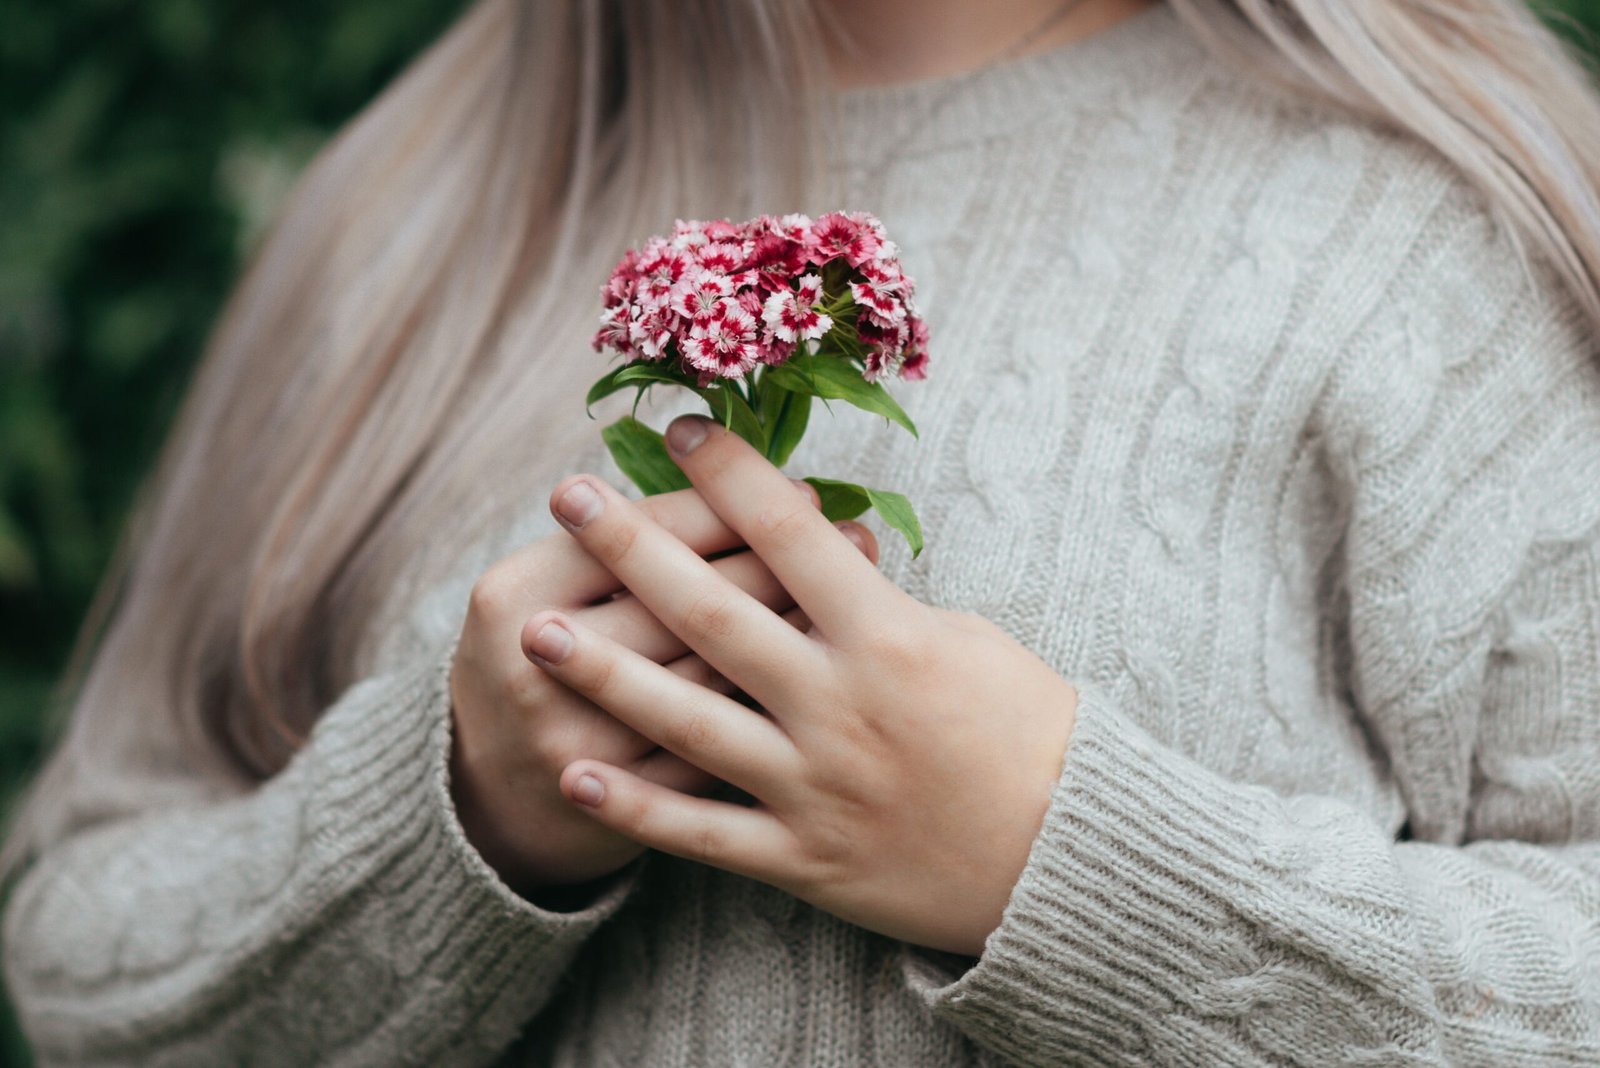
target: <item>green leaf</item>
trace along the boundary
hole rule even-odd
[[[821,510],[826,518],[832,521],[856,518],[872,505],[865,487],[843,481],[810,476],[803,479],[816,488],[819,494]]]
[[[617,379],[621,374],[629,369],[633,365],[624,365],[613,369],[601,378],[591,387],[586,395],[585,401],[586,413],[593,418],[589,410],[598,401],[620,390],[627,383],[618,383]]]
[[[697,390],[709,405],[715,418],[758,450],[765,452],[767,445],[767,432],[748,402],[731,381],[725,380],[718,385]]]
[[[619,384],[626,384],[635,382],[675,384],[696,389],[697,379],[671,363],[647,363],[637,362],[625,366],[617,376]]]
[[[666,383],[695,388],[696,380],[672,366],[662,363],[631,362],[614,368],[593,385],[588,392],[585,399],[586,411],[600,400],[617,392],[631,384],[639,385],[641,396],[645,385],[657,383]]]
[[[752,378],[751,393],[758,417],[764,426],[770,429],[776,422],[787,392],[780,385],[766,385],[770,367],[762,366]]]
[[[691,483],[667,452],[662,434],[630,416],[625,416],[603,429],[602,437],[618,467],[647,496],[690,487]]]
[[[920,523],[908,498],[899,493],[868,488],[867,493],[875,510],[886,523],[905,537],[915,559],[925,546]]]
[[[777,467],[786,463],[801,440],[807,427],[812,401],[812,395],[787,390],[774,383],[767,383],[760,398],[764,409],[771,404],[775,409],[774,415],[763,418],[768,434],[767,458]],[[769,402],[768,397],[776,398],[775,402]]]
[[[824,515],[831,521],[856,518],[871,506],[885,522],[904,536],[915,558],[922,550],[924,543],[921,527],[908,498],[896,492],[874,489],[843,481],[808,476],[805,480],[818,490]]]
[[[914,423],[880,383],[870,383],[861,377],[861,372],[847,360],[835,356],[823,355],[797,355],[785,363],[771,368],[765,379],[766,383],[780,385],[789,390],[827,399],[842,400],[868,412],[883,416],[901,425],[916,437],[917,433]]]

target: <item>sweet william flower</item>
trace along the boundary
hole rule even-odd
[[[881,324],[865,317],[858,325],[858,335],[865,348],[863,367],[863,378],[869,382],[876,382],[899,373],[903,366],[906,348],[910,338],[910,329],[905,320],[891,324]]]
[[[725,298],[720,300],[704,315],[694,320],[685,343],[685,356],[691,366],[708,375],[737,378],[754,368],[760,357],[759,339],[754,317],[734,300]]]
[[[833,319],[815,306],[821,298],[822,282],[818,274],[809,274],[800,278],[795,290],[782,289],[772,293],[763,306],[762,319],[775,338],[787,343],[792,343],[802,340],[819,340],[832,328]]]
[[[703,268],[726,274],[732,274],[742,270],[749,253],[744,244],[730,241],[719,241],[700,246],[696,251],[696,259]]]
[[[928,348],[929,333],[926,324],[921,318],[912,317],[910,328],[910,340],[899,373],[902,378],[915,381],[927,378]]]
[[[664,300],[669,298],[673,288],[691,269],[693,262],[683,251],[662,243],[646,249],[638,262],[634,297],[645,300]]]
[[[883,246],[882,231],[874,217],[861,213],[831,212],[817,219],[813,227],[814,245],[811,254],[813,262],[820,265],[842,258],[851,268],[858,268],[877,257]]]
[[[871,261],[861,265],[861,281],[852,282],[850,288],[856,303],[871,313],[872,317],[885,327],[896,326],[906,320],[908,313],[903,297],[909,283],[894,261]]]
[[[629,321],[629,342],[635,352],[643,359],[651,361],[661,360],[669,354],[669,346],[673,338],[676,317],[665,301],[643,305],[635,305],[633,318]]]
[[[928,332],[915,307],[913,282],[901,269],[898,250],[873,215],[833,211],[814,220],[805,215],[763,216],[745,222],[677,220],[670,235],[653,237],[621,258],[600,290],[604,311],[592,345],[619,354],[625,361],[589,390],[590,403],[631,385],[642,392],[658,385],[675,385],[699,392],[720,420],[781,466],[807,429],[813,399],[839,400],[891,419],[915,434],[914,424],[881,384],[889,378],[922,379],[928,374]],[[629,415],[606,427],[605,438],[617,465],[648,494],[687,485],[657,433]],[[834,520],[874,508],[919,551],[922,533],[910,504],[902,495],[834,480],[814,479],[824,492],[824,511]]]
[[[631,309],[627,304],[617,304],[606,309],[600,317],[601,327],[593,337],[591,344],[596,351],[602,351],[606,348],[613,348],[625,355],[631,355],[632,343],[630,333],[630,323]]]
[[[687,274],[674,286],[669,306],[679,315],[690,320],[708,313],[717,301],[733,295],[734,283],[726,274],[708,269],[702,266]]]

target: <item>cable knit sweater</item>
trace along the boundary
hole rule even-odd
[[[375,630],[381,669],[337,700],[291,767],[252,794],[85,824],[32,865],[6,913],[6,972],[28,1033],[47,1064],[802,1066],[1600,1064],[1600,369],[1582,317],[1544,269],[1523,270],[1504,231],[1445,164],[1412,141],[1265,88],[1213,59],[1159,6],[1084,42],[945,82],[853,91],[839,97],[847,204],[881,214],[917,278],[937,346],[932,378],[899,391],[923,432],[921,442],[853,410],[818,422],[790,467],[905,490],[919,507],[931,546],[917,561],[885,537],[882,568],[919,599],[989,616],[1079,686],[1082,702],[1058,785],[1002,922],[977,960],[935,953],[862,931],[758,883],[661,855],[646,855],[581,911],[548,912],[510,893],[463,838],[447,789],[449,653],[474,575],[517,543],[556,530],[539,500],[511,530],[475,538],[452,581],[412,593]],[[584,467],[618,478],[598,444],[590,454],[547,459],[550,478]],[[129,750],[129,782],[172,776]]]

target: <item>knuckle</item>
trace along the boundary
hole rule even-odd
[[[697,656],[685,657],[683,664],[674,671],[687,681],[725,696],[730,696],[736,689],[732,683],[714,667]]]
[[[626,521],[607,524],[600,524],[593,537],[591,545],[596,554],[604,561],[611,564],[619,563],[627,558],[636,548],[641,531],[641,527],[637,523]]]
[[[692,753],[703,755],[714,745],[717,733],[709,715],[703,710],[691,710],[671,724],[664,739],[668,743],[668,748],[683,755]]]
[[[768,541],[774,546],[781,549],[794,547],[806,534],[818,517],[818,512],[809,502],[790,494],[791,499],[770,505],[760,513],[759,523],[767,533]]]
[[[644,516],[667,532],[685,541],[684,535],[693,528],[692,515],[687,515],[685,495],[699,495],[692,489],[669,492],[645,497],[635,502],[635,506]]]
[[[657,810],[651,804],[648,798],[642,791],[629,787],[621,791],[613,810],[614,819],[619,827],[642,842],[657,843],[661,837]]]
[[[697,596],[685,612],[683,623],[686,633],[717,642],[724,641],[732,637],[736,629],[732,602],[726,594],[717,592],[706,592]]]
[[[921,676],[933,667],[933,659],[927,644],[893,628],[888,628],[865,639],[862,644],[867,661],[879,672],[897,678],[912,678]]]
[[[492,565],[480,575],[473,585],[469,594],[468,603],[469,614],[476,618],[485,620],[501,618],[512,610],[517,600],[517,585],[507,565],[500,563]]]
[[[842,883],[854,865],[855,851],[851,844],[851,836],[842,833],[825,821],[819,821],[808,830],[803,849],[798,852],[801,859],[792,878],[796,889],[807,895],[825,894],[832,888]]]
[[[573,681],[588,695],[599,697],[611,692],[616,676],[616,663],[610,656],[583,656],[583,651],[575,649],[568,662],[573,669]]]
[[[709,865],[715,865],[727,855],[727,842],[725,834],[715,824],[704,822],[697,826],[689,837],[687,844],[690,859]]]
[[[720,424],[714,421],[709,428],[706,441],[693,452],[693,461],[703,475],[715,478],[722,476],[730,467],[741,459],[742,455],[737,449],[727,447],[732,443],[740,441],[736,435],[723,430]]]
[[[554,724],[545,724],[533,731],[529,743],[530,757],[537,768],[553,775],[559,775],[566,765],[579,756],[582,746],[571,730]]]

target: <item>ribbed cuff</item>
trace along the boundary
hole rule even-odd
[[[309,749],[317,754],[310,773],[316,776],[305,812],[317,821],[310,834],[319,872],[313,895],[341,898],[361,911],[379,912],[387,945],[366,947],[393,967],[397,978],[423,992],[434,1031],[452,1039],[456,1056],[463,1040],[490,1050],[506,1045],[540,1007],[584,940],[623,903],[638,882],[640,861],[623,870],[591,904],[575,912],[555,912],[540,908],[511,891],[468,841],[455,811],[449,785],[451,725],[449,678],[453,649],[408,676],[367,681],[350,691],[318,726]]]
[[[1091,1063],[1125,1065],[1190,1062],[1224,1046],[1247,1052],[1241,1035],[1203,1034],[1210,1026],[1227,1032],[1246,1005],[1230,990],[1229,978],[1250,975],[1262,966],[1258,945],[1230,906],[1236,893],[1263,894],[1259,830],[1269,821],[1274,798],[1264,789],[1235,785],[1153,740],[1095,689],[1080,687],[1076,725],[1046,817],[998,928],[988,938],[982,957],[963,975],[921,950],[908,951],[902,961],[905,979],[937,1015],[995,1051],[1022,1064]]]

